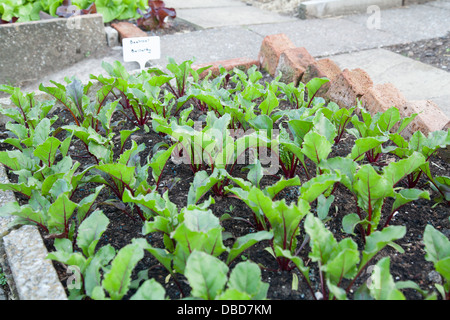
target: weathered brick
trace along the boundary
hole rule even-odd
[[[365,109],[372,114],[376,114],[378,112],[384,112],[393,106],[399,108],[405,104],[407,100],[404,96],[394,85],[390,83],[384,84],[378,84],[373,87],[369,88],[366,93],[362,96],[361,102]]]
[[[402,117],[407,117],[414,113],[418,113],[414,120],[408,125],[402,133],[405,137],[409,137],[415,132],[419,130],[427,137],[430,132],[440,130],[444,130],[449,123],[449,119],[435,103],[429,100],[420,100],[418,101],[409,101],[407,102],[399,108]]]
[[[330,81],[324,84],[319,90],[316,94],[317,96],[322,97],[326,96],[326,93],[329,89],[332,83],[342,71],[338,65],[331,59],[326,58],[318,60],[313,63],[309,64],[305,71],[301,80],[304,84],[308,82],[314,78],[328,78]]]
[[[123,21],[116,23],[112,23],[111,26],[112,27],[118,31],[119,35],[119,39],[120,41],[125,38],[142,37],[147,37],[148,35],[147,33],[135,25],[131,23]]]
[[[264,38],[258,55],[258,59],[260,63],[261,68],[266,70],[268,72],[273,76],[275,75],[275,71],[278,65],[278,62],[282,52],[284,52],[286,49],[295,48],[295,46],[289,38],[284,34],[282,33],[280,34],[269,35]]]
[[[204,78],[210,72],[212,72],[212,76],[218,76],[220,73],[220,68],[221,66],[228,71],[232,71],[235,67],[241,70],[246,71],[250,68],[255,65],[259,68],[259,64],[258,60],[242,57],[240,58],[236,58],[227,60],[223,60],[214,62],[195,65],[191,66],[195,70],[205,67],[210,66],[212,67],[204,71],[200,74],[200,78]]]
[[[324,58],[316,61],[308,65],[304,74],[302,78],[302,82],[306,83],[307,82],[314,78],[321,78],[325,77],[333,81],[342,71],[338,65],[332,60],[328,58]]]
[[[352,107],[356,105],[358,99],[361,99],[366,92],[373,86],[373,82],[368,74],[364,70],[357,68],[352,70],[346,69],[343,70],[330,85],[330,88],[327,93],[327,97],[332,101],[338,104],[339,106],[348,108]]]
[[[275,71],[275,76],[277,76],[281,73],[280,81],[282,82],[289,83],[293,82],[297,86],[301,79],[307,67],[311,64],[315,62],[315,60],[307,50],[303,47],[299,47],[295,48],[287,49],[281,53],[276,70]]]

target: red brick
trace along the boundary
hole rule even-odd
[[[419,101],[409,101],[399,108],[401,116],[405,117],[409,116],[414,113],[418,113],[414,120],[410,123],[402,133],[405,137],[409,137],[415,132],[419,130],[427,137],[430,132],[440,130],[444,130],[449,123],[449,119],[435,103],[429,100],[421,100]]]
[[[309,64],[302,78],[302,82],[306,83],[314,78],[321,78],[325,77],[332,81],[339,75],[342,71],[338,65],[331,59],[326,58],[318,60],[313,63]]]
[[[301,79],[309,64],[310,65],[316,61],[304,47],[299,47],[297,48],[292,48],[284,50],[281,54],[278,63],[277,67],[275,71],[275,76],[279,76],[280,71],[282,75],[280,79],[281,82],[289,83],[293,82],[297,86]]]
[[[445,126],[444,126],[442,130],[449,130],[450,128],[450,119]]]
[[[361,101],[362,105],[366,110],[372,114],[376,114],[378,112],[384,112],[393,106],[399,108],[405,104],[407,100],[403,95],[394,85],[390,83],[384,84],[379,84],[373,87],[369,88],[362,98]]]
[[[357,104],[357,100],[362,98],[365,93],[373,86],[373,82],[368,74],[364,70],[357,68],[350,71],[349,69],[345,69],[337,76],[335,80],[331,83],[330,88],[327,93],[327,98],[336,103],[342,107],[351,108]]]
[[[267,35],[263,40],[258,57],[260,64],[261,68],[266,70],[268,72],[273,76],[275,75],[275,71],[278,65],[278,62],[282,52],[286,50],[286,49],[295,48],[295,46],[289,38],[285,34],[281,33],[282,34]]]
[[[236,58],[227,60],[217,61],[216,62],[194,65],[191,67],[195,70],[205,67],[210,66],[212,67],[206,70],[201,73],[200,78],[203,78],[211,72],[212,72],[212,76],[218,76],[220,73],[220,68],[221,66],[227,70],[227,71],[231,71],[235,68],[237,68],[245,71],[255,65],[259,68],[259,64],[258,60],[251,59],[243,57],[241,58]]]
[[[338,65],[330,59],[326,58],[318,60],[311,64],[309,64],[305,71],[301,80],[304,84],[308,82],[314,78],[326,78],[330,80],[329,82],[324,84],[319,90],[316,95],[321,97],[325,96],[330,87],[332,83],[342,71]]]
[[[112,23],[111,26],[112,27],[118,31],[119,35],[119,40],[126,38],[141,37],[147,37],[148,35],[147,33],[135,25],[131,23],[123,21],[116,23]]]

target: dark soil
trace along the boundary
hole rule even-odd
[[[392,221],[390,225],[402,225],[407,227],[407,235],[397,242],[406,251],[402,255],[390,248],[385,248],[373,261],[373,265],[379,259],[385,256],[391,256],[391,273],[396,281],[412,280],[425,290],[434,290],[434,283],[441,280],[435,273],[433,264],[426,261],[422,235],[427,224],[431,224],[446,235],[450,236],[450,208],[442,203],[433,208],[433,201],[421,200],[403,206]],[[279,271],[275,259],[264,249],[271,245],[267,240],[247,249],[242,256],[261,265],[263,281],[270,284],[268,298],[282,300],[310,300],[314,297],[302,277],[295,269],[291,272]],[[110,220],[110,225],[96,248],[109,243],[118,250],[131,242],[133,238],[144,237],[152,246],[163,248],[162,237],[156,233],[145,237],[141,234],[143,223],[136,214],[128,209],[129,215],[112,206],[100,203],[113,196],[107,189],[103,189],[99,197],[97,208],[102,209]],[[238,199],[226,197],[215,197],[215,203],[210,207],[217,218],[227,213],[242,220],[225,220],[222,224],[225,232],[229,232],[234,238],[256,231],[251,225],[253,221],[251,210]],[[164,178],[161,183],[166,187],[161,190],[169,190],[169,197],[180,209],[187,205],[187,194],[194,175],[188,166],[183,164],[175,165],[170,160],[164,172]],[[178,275],[178,285],[173,278],[168,278],[168,272],[147,252],[144,258],[135,269],[135,279],[139,272],[148,269],[148,276],[157,280],[164,286],[168,297],[175,299],[182,297],[180,286],[184,295],[188,297],[190,288],[183,276]],[[342,232],[342,218],[349,213],[356,212],[356,206],[351,194],[342,185],[338,185],[334,193],[335,199],[331,208],[327,225],[338,241],[349,236]],[[131,136],[138,144],[145,143],[147,150],[139,156],[144,160],[155,144],[165,139],[151,130],[148,134],[142,129]],[[328,157],[347,156],[353,145],[354,138],[347,134],[334,148],[333,153]],[[311,267],[311,277],[315,287],[314,292],[319,291],[320,282],[318,276],[316,263],[310,263],[308,256],[309,248],[307,244],[299,254],[305,264]],[[80,157],[84,149],[78,141],[74,138],[69,155],[82,164],[81,168],[92,163],[91,159]],[[431,168],[434,174],[445,175],[450,171],[449,163],[436,156],[431,159]],[[288,188],[278,195],[278,199],[285,199],[288,203],[298,198],[298,188]],[[69,275],[62,264],[53,262],[64,286]],[[71,121],[70,115],[65,111],[57,112],[59,119],[54,125],[58,127]],[[88,185],[78,192],[72,200],[77,202],[89,194],[93,186]],[[422,296],[413,290],[403,290],[408,300],[422,299]],[[48,239],[48,234],[41,232],[49,251],[53,250],[53,239]],[[272,176],[265,176],[262,181],[262,186],[274,183],[277,178]],[[135,126],[129,122],[118,127],[117,130],[130,129]],[[292,289],[294,273],[299,280],[297,291]],[[363,274],[354,288],[368,279],[369,274]],[[240,172],[239,168],[233,171],[233,175],[244,178],[247,174]],[[363,244],[360,235],[352,237],[362,249]],[[10,145],[0,144],[0,150],[11,149]],[[226,246],[232,246],[234,239],[223,241]],[[304,172],[298,172],[302,181],[306,181]],[[299,238],[299,246],[304,240],[304,231]],[[171,182],[176,178],[181,180],[172,186]],[[314,172],[313,164],[309,163],[309,171]],[[10,180],[14,182],[15,176],[9,173]],[[17,194],[20,203],[26,200]],[[0,132],[6,132],[3,125]],[[423,179],[421,183],[425,184],[427,180]],[[196,111],[195,116],[202,114]],[[433,197],[437,196],[430,190]]]
[[[438,38],[424,40],[416,42],[390,46],[384,48],[392,51],[435,67],[450,72],[450,32],[446,36]]]

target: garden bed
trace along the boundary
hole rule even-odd
[[[423,290],[435,293],[435,297],[442,298],[436,291],[435,284],[444,284],[442,277],[436,272],[433,263],[426,260],[423,238],[426,225],[431,225],[448,237],[450,232],[450,209],[445,201],[436,205],[434,201],[440,194],[431,188],[426,175],[422,173],[416,187],[429,193],[430,199],[417,199],[402,206],[392,218],[390,225],[406,227],[406,233],[395,242],[405,251],[398,253],[398,247],[386,247],[377,254],[360,273],[347,293],[350,299],[355,298],[355,292],[373,279],[371,272],[376,264],[385,257],[390,257],[390,272],[394,282],[413,281]],[[331,294],[321,276],[325,275],[311,256],[312,248],[307,240],[304,217],[300,222],[294,237],[299,242],[291,251],[297,255],[309,269],[310,285],[305,280],[303,274],[291,264],[287,268],[265,248],[273,248],[272,239],[263,239],[248,248],[228,266],[231,272],[240,261],[252,261],[260,267],[262,281],[268,284],[267,299],[294,300],[310,300]],[[167,241],[161,232],[153,232],[143,235],[144,223],[140,216],[140,210],[119,198],[108,188],[102,188],[89,213],[97,209],[101,210],[109,220],[109,224],[96,245],[97,250],[110,245],[117,251],[132,243],[133,239],[142,238],[154,248],[166,249]],[[220,219],[224,246],[231,248],[238,238],[264,231],[257,227],[253,210],[235,194],[208,190],[197,204],[214,198],[209,208],[214,216]],[[136,129],[123,146],[123,150],[131,150],[134,141],[138,145],[143,144],[144,148],[138,155],[142,166],[155,155],[153,148],[161,143],[173,144],[170,136],[155,132],[155,122],[150,119],[138,126],[133,122],[135,114],[130,108],[124,108],[125,117],[121,112],[115,112],[110,123],[118,123],[112,132],[116,154],[121,144],[121,132]],[[353,236],[343,231],[343,218],[359,211],[354,196],[342,182],[336,182],[321,192],[333,200],[326,214],[321,211],[321,221],[338,242],[344,239],[352,239],[360,252],[365,248],[367,237],[356,228]],[[185,163],[177,164],[172,156],[165,165],[160,180],[156,184],[149,169],[149,186],[159,185],[157,190],[148,191],[162,195],[167,191],[168,199],[180,210],[188,205],[190,190],[195,176],[190,165]],[[192,296],[190,283],[184,274],[176,273],[176,280],[149,250],[145,254],[133,270],[131,279],[135,280],[147,273],[142,280],[153,278],[162,285],[168,298],[175,299]],[[196,106],[190,113],[188,119],[204,122],[209,108],[217,117],[220,112],[215,107],[212,90],[207,85],[202,88],[204,96],[200,94],[190,97],[177,114],[176,120],[191,104]],[[345,157],[351,153],[357,139],[350,131],[355,128],[353,122],[347,121],[347,129],[339,141],[331,145],[331,151],[325,158]],[[73,137],[66,154],[80,164],[79,171],[96,165],[95,157],[87,153],[83,140]],[[272,101],[268,101],[269,83],[274,83],[271,76],[260,74],[253,69],[252,75],[259,83],[254,86],[262,91],[251,100],[259,114]],[[57,119],[52,125],[56,139],[63,141],[67,136],[67,131],[55,129],[74,124],[74,117],[68,109],[61,108],[45,117]],[[300,185],[284,187],[272,200],[274,205],[279,205],[282,200],[295,207],[301,194]],[[299,177],[301,185],[307,185],[312,176],[318,175],[319,166],[306,156],[304,169],[299,166],[291,178]],[[434,152],[428,161],[430,172],[433,177],[448,175],[450,165]],[[73,202],[79,203],[94,192],[100,183],[94,179],[76,189],[69,199]],[[41,223],[40,230],[50,253],[55,251],[55,238],[71,237],[67,234],[50,232]],[[393,153],[384,152],[372,165],[380,172],[392,162],[399,161]],[[245,84],[245,77],[241,74],[241,78],[222,75],[223,90],[238,91],[240,80]],[[259,190],[273,185],[284,178],[281,168],[274,174],[261,176]],[[62,283],[66,285],[72,274],[65,263],[53,261]],[[294,109],[295,100],[289,101],[285,92],[277,92],[278,110]],[[312,100],[308,91],[304,95],[303,108],[320,110],[321,99]],[[233,167],[232,176],[249,182],[245,163]],[[387,219],[394,200],[388,197],[382,209],[382,216],[379,224],[380,230]],[[415,289],[403,289],[406,299],[424,299],[423,295]],[[29,196],[24,196],[23,192],[15,192],[19,205],[29,204]],[[312,214],[318,216],[317,199],[310,202]],[[1,151],[16,149],[11,144],[3,142],[0,146]],[[351,277],[338,282],[345,289],[352,281]],[[9,171],[9,178],[12,183],[19,183],[17,175]],[[8,138],[7,129],[1,125],[2,139]],[[110,103],[116,99],[111,94],[102,96]],[[129,298],[137,291],[131,288],[123,298]],[[359,166],[367,165],[369,161],[365,158],[357,162]],[[163,82],[160,87],[170,91],[169,82]],[[226,251],[217,257],[226,262],[227,255]],[[396,187],[407,188],[406,182],[402,180]],[[56,155],[55,164],[62,160],[62,155]],[[354,122],[364,119],[355,113]],[[211,168],[206,167],[207,176],[213,174]],[[121,99],[120,104],[127,106],[126,99]],[[76,226],[76,220],[74,216],[70,222]],[[52,92],[61,99],[61,93]],[[273,116],[277,108],[268,114]],[[204,98],[209,93],[210,101]],[[282,122],[277,119],[275,126]],[[392,146],[391,141],[384,146]],[[267,231],[277,227],[272,225]],[[110,68],[111,75],[116,73]],[[116,96],[120,90],[116,87]],[[253,83],[246,83],[249,88]],[[159,118],[153,115],[154,120]]]

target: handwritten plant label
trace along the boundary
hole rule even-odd
[[[125,62],[135,61],[139,63],[141,71],[145,68],[145,65],[149,60],[160,59],[161,52],[160,43],[160,37],[156,36],[151,37],[145,37],[125,38],[122,40],[123,52],[123,57]]]

